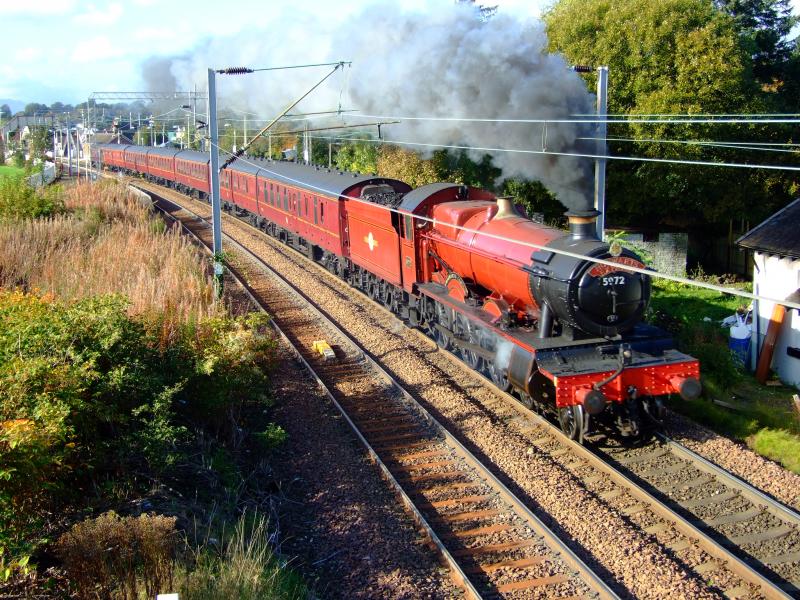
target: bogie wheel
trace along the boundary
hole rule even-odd
[[[567,437],[580,443],[583,443],[583,438],[587,428],[587,414],[585,413],[582,405],[578,404],[567,407],[558,408],[558,417],[560,426],[563,432]]]
[[[525,407],[530,410],[534,410],[534,401],[532,397],[528,394],[524,392],[519,392],[519,397],[521,404]]]
[[[643,409],[650,421],[658,428],[663,428],[666,415],[666,408],[661,397],[646,396],[641,399]]]

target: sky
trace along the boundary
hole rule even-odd
[[[211,37],[251,33],[261,29],[265,35],[280,34],[283,27],[303,13],[333,23],[340,22],[375,3],[367,0],[285,2],[272,0],[195,1],[129,0],[122,2],[90,2],[75,0],[0,0],[3,34],[0,38],[0,99],[51,104],[56,101],[72,104],[86,100],[93,91],[137,91],[145,89],[142,73],[142,61],[154,55],[173,56],[191,52]],[[503,12],[535,17],[548,0],[491,0]],[[424,11],[435,4],[449,3],[453,0],[396,0],[397,4],[410,11]],[[303,62],[303,43],[313,44],[313,39],[286,41],[297,46],[297,60]],[[269,57],[260,57],[260,65]]]

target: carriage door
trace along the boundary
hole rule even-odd
[[[401,262],[402,284],[405,291],[412,292],[412,285],[417,281],[416,270],[416,258],[414,241],[413,218],[411,214],[399,213],[402,218]]]
[[[350,258],[349,238],[348,221],[347,215],[348,203],[338,199],[340,210],[339,210],[341,250],[343,257]]]

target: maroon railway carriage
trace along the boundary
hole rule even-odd
[[[500,389],[513,390],[525,405],[556,413],[565,433],[579,442],[589,429],[590,416],[609,415],[621,435],[640,435],[647,416],[658,423],[664,416],[663,396],[676,391],[688,399],[699,395],[699,362],[677,351],[667,333],[641,322],[651,294],[649,276],[626,269],[644,266],[634,253],[602,242],[594,234],[596,214],[591,211],[570,214],[570,233],[536,224],[516,212],[510,203],[484,190],[448,183],[433,184],[416,189],[396,180],[291,163],[248,159],[236,161],[220,173],[222,207],[245,217],[271,235],[301,251],[390,309],[410,324],[422,328],[442,346],[456,353],[471,367],[491,378]],[[104,162],[203,195],[209,193],[208,155],[190,151],[105,146],[99,150]],[[555,251],[605,260],[603,265]],[[524,239],[535,247],[511,242]]]
[[[149,149],[146,154],[146,162],[147,168],[146,173],[159,182],[173,184],[177,180],[176,176],[175,167],[176,163],[175,158],[180,151],[179,149],[168,147],[165,148],[155,147]]]
[[[203,153],[192,150],[182,150],[177,153],[174,158],[175,166],[175,177],[176,187],[186,192],[190,192],[194,191],[198,193],[203,197],[207,196],[210,192],[209,169],[209,157],[207,153]]]

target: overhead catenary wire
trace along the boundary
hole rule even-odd
[[[669,117],[704,118],[719,117],[790,117],[800,118],[800,113],[606,113],[607,116],[618,117],[656,117],[660,118]],[[597,117],[597,112],[591,113],[572,113],[570,117]]]
[[[614,137],[603,138],[591,137],[577,137],[576,140],[589,141],[606,141],[613,142],[667,144],[697,146],[713,148],[721,148],[737,150],[746,150],[762,152],[785,153],[796,153],[800,152],[800,147],[796,144],[755,143],[741,142],[719,142],[704,140],[687,140],[622,138]],[[783,147],[777,148],[771,146],[781,146]],[[790,145],[793,149],[787,149]]]
[[[780,304],[790,308],[800,310],[800,303],[770,297],[699,281],[684,277],[676,276],[647,269],[625,265],[609,260],[592,257],[523,240],[514,239],[509,237],[485,232],[454,224],[445,223],[448,228],[486,237],[496,240],[528,247],[535,250],[544,250],[569,257],[594,263],[613,267],[619,270],[637,273],[686,285],[698,287],[724,294],[732,295],[752,300]],[[397,208],[376,204],[360,198],[345,195],[272,171],[265,165],[252,162],[241,156],[234,159],[287,181],[335,197],[342,197],[352,201],[364,204],[376,209],[384,210],[401,215],[407,213],[401,213]],[[436,227],[437,221],[429,217],[418,215],[413,215],[416,220],[430,223]],[[234,154],[217,145],[219,151],[234,157]]]
[[[609,119],[594,115],[590,118],[483,118],[461,117],[408,116],[394,115],[373,115],[362,113],[358,113],[350,116],[363,118],[399,120],[403,121],[464,122],[487,123],[550,124],[595,124],[599,123],[612,124],[648,123],[653,124],[752,124],[756,123],[779,124],[800,124],[800,117],[795,118],[771,117],[760,119],[733,117],[707,118],[671,118],[661,119],[643,118]]]
[[[383,144],[392,144],[402,146],[411,146],[429,148],[441,148],[470,151],[491,152],[503,152],[536,155],[562,156],[566,157],[600,159],[687,165],[753,169],[793,171],[800,171],[800,167],[787,165],[772,165],[741,163],[731,163],[715,161],[686,160],[614,155],[606,155],[572,152],[560,152],[545,150],[523,149],[514,149],[490,147],[438,144],[385,139],[377,140],[364,138],[363,142]]]

